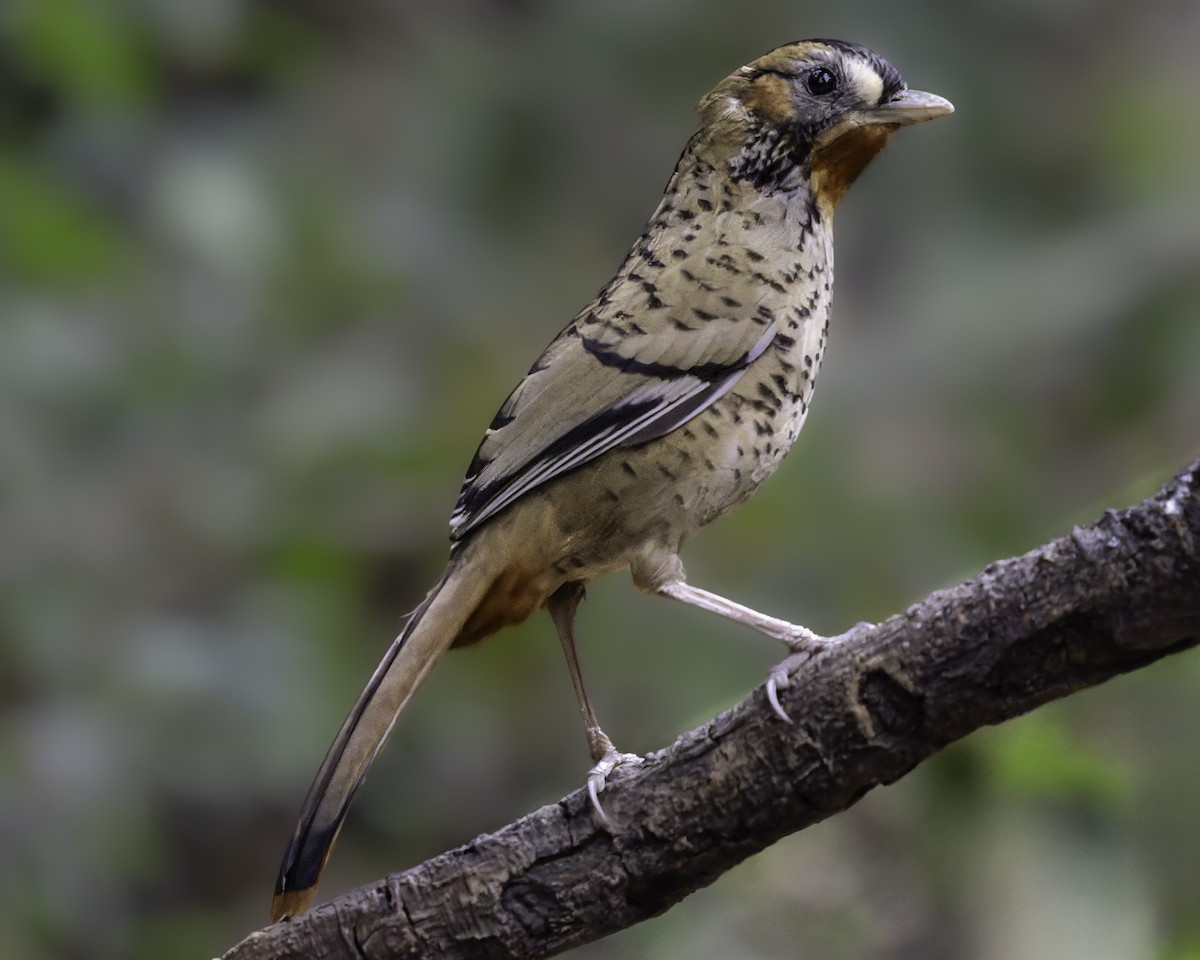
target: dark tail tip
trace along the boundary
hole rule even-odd
[[[343,804],[331,829],[317,830],[306,817],[302,818],[283,860],[271,904],[272,923],[288,917],[298,917],[309,910],[315,898],[321,874],[335,843],[348,805]]]

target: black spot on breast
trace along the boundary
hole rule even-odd
[[[741,275],[743,271],[733,263],[729,254],[724,254],[720,257],[707,257],[706,262],[710,265],[724,270],[733,275]]]
[[[760,272],[755,271],[752,275],[754,279],[769,286],[778,293],[786,293],[786,287],[777,281],[770,278]]]

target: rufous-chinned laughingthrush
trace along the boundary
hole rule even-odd
[[[354,793],[404,705],[446,649],[475,643],[545,606],[557,628],[580,704],[594,763],[588,784],[599,818],[605,817],[596,798],[613,766],[625,760],[598,725],[585,693],[572,634],[573,617],[587,581],[628,567],[637,588],[699,606],[784,641],[795,650],[831,642],[800,626],[769,617],[686,583],[678,551],[698,529],[745,502],[779,466],[804,422],[827,341],[833,276],[832,217],[842,194],[899,128],[951,113],[949,101],[908,88],[895,68],[862,45],[815,39],[783,46],[732,73],[699,103],[700,125],[681,156],[659,206],[611,281],[546,348],[495,415],[468,470],[450,526],[453,544],[445,571],[392,644],[335,738],[308,794],[282,865],[271,910],[274,920],[306,911]],[[778,710],[775,689],[787,676],[776,670],[767,691]]]

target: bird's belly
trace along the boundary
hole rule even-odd
[[[619,448],[527,495],[554,505],[561,548],[554,567],[564,579],[591,579],[623,568],[649,548],[661,546],[672,553],[703,526],[747,501],[777,468],[803,425],[811,389],[779,390],[772,401],[758,383],[778,374],[778,366],[770,363],[761,372],[749,372],[742,383],[696,417],[671,433],[639,446]]]
[[[692,489],[691,510],[697,528],[714,520],[746,502],[776,470],[796,439],[807,414],[808,398],[793,394],[779,395],[778,401],[765,399],[753,384],[747,384],[756,392],[750,396],[745,389],[733,392],[704,414],[720,434],[720,442],[709,448],[707,455],[712,466]]]

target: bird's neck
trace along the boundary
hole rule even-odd
[[[661,264],[690,261],[701,251],[706,261],[718,260],[736,247],[751,267],[758,262],[767,287],[771,287],[777,268],[783,269],[782,260],[803,250],[810,265],[818,263],[823,271],[832,269],[831,209],[817,203],[805,166],[782,169],[766,183],[762,178],[743,175],[749,162],[743,152],[720,151],[698,135],[688,146],[666,188],[663,199],[631,254]]]

